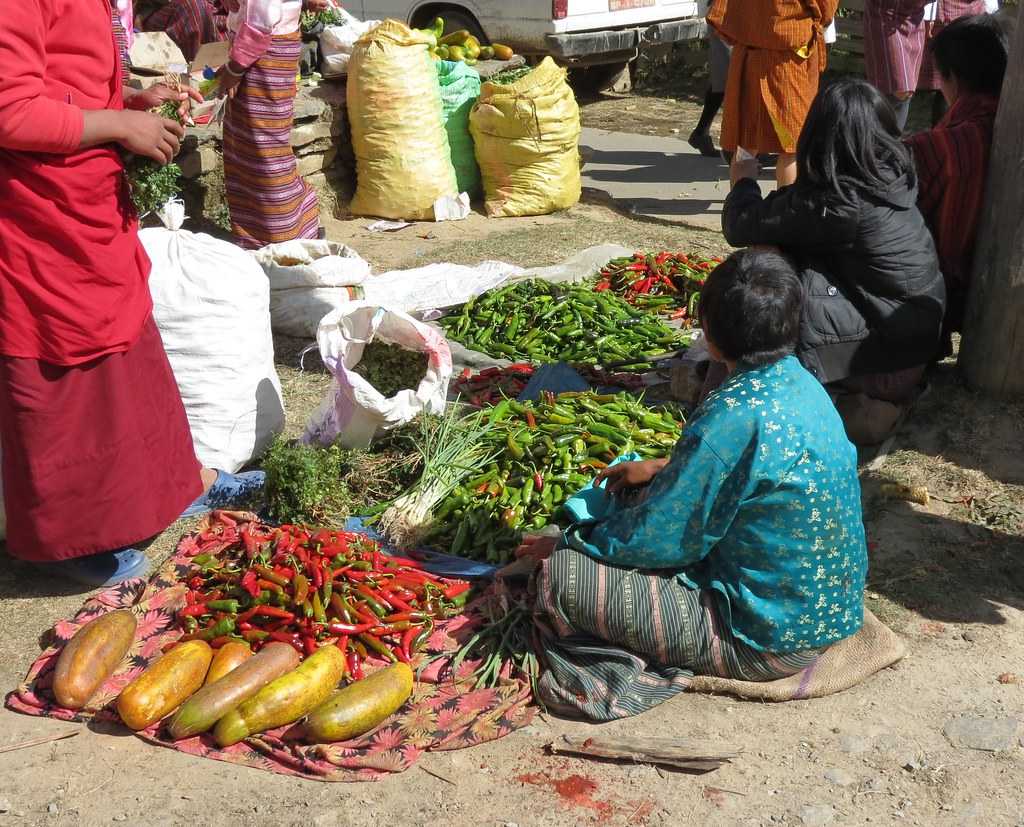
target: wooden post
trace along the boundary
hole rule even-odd
[[[1024,29],[1022,16],[1016,25],[995,128],[986,203],[980,228],[964,333],[960,348],[959,364],[968,384],[976,389],[998,395],[1024,395]]]

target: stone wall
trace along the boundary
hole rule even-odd
[[[347,204],[355,188],[355,166],[346,111],[345,82],[343,78],[339,81],[322,80],[314,85],[303,85],[299,88],[295,109],[295,122],[291,141],[297,158],[299,173],[319,192],[322,212],[336,215],[339,203]],[[224,192],[221,126],[216,124],[189,129],[177,162],[183,171],[184,181],[183,196],[193,225],[210,229],[212,224],[228,230],[229,224]]]

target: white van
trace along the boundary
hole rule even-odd
[[[563,65],[574,67],[623,65],[637,56],[640,45],[666,44],[701,37],[705,30],[706,0],[453,0],[447,3],[428,0],[344,0],[344,8],[364,19],[394,18],[422,28],[439,16],[446,19],[448,32],[467,28],[484,42],[507,44],[521,54],[535,56],[550,55]]]

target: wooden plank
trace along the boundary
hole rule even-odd
[[[730,746],[708,744],[700,741],[674,738],[584,737],[563,735],[561,740],[547,745],[552,754],[571,754],[599,758],[671,766],[676,768],[698,771],[711,771],[738,757],[740,751]]]

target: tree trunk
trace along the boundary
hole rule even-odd
[[[998,395],[1024,395],[1024,26],[1016,25],[995,128],[986,201],[976,249],[974,269],[959,363],[966,380],[973,388]]]

